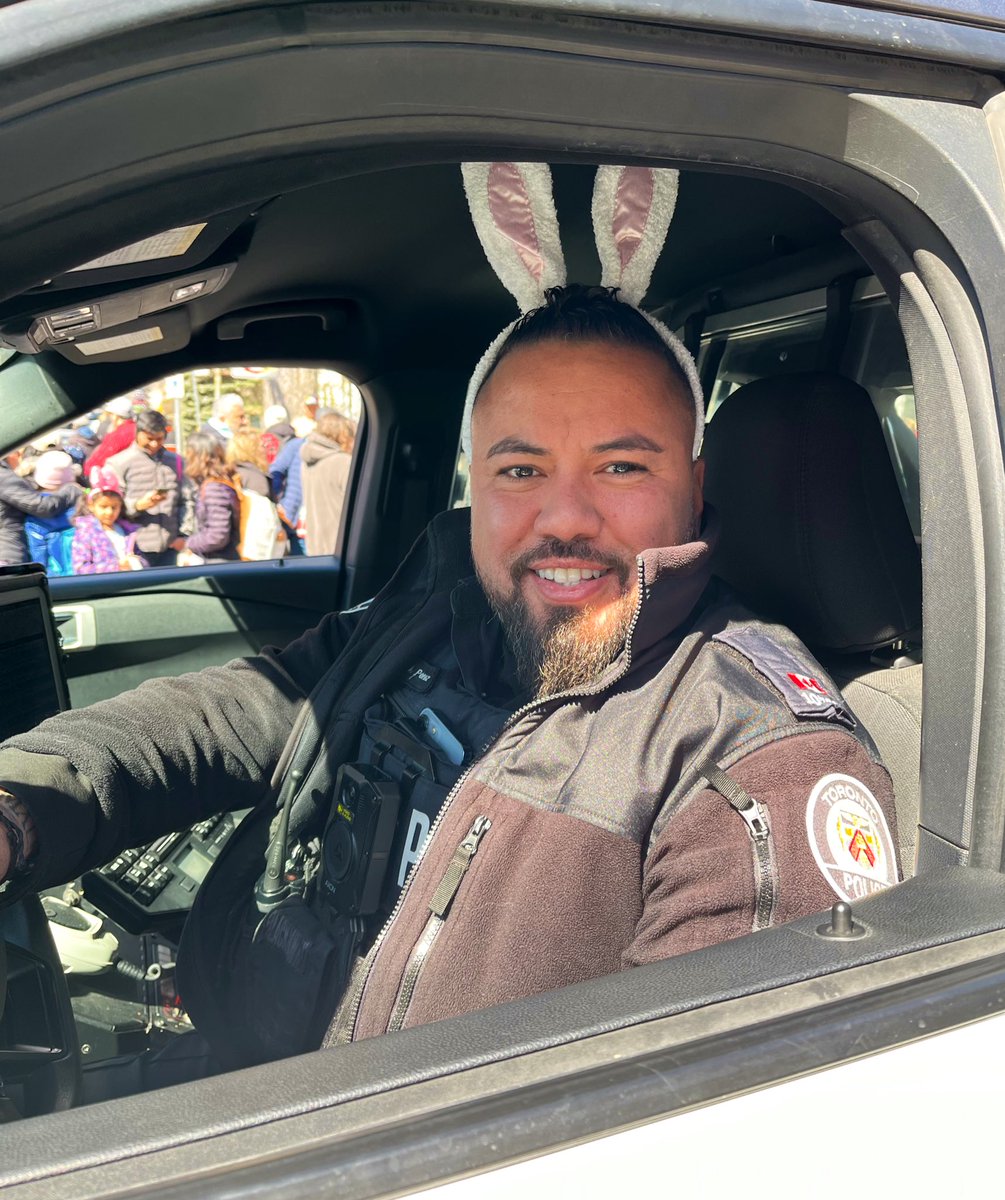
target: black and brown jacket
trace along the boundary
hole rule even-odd
[[[687,951],[823,909],[840,895],[859,896],[896,880],[892,787],[873,745],[818,665],[790,631],[758,621],[710,578],[708,536],[691,544],[640,555],[640,603],[624,653],[590,688],[525,705],[452,789],[394,913],[354,973],[326,1040],[359,1038],[450,1016]],[[198,820],[209,812],[258,804],[202,887],[186,939],[190,982],[185,996],[206,1032],[234,1040],[233,1007],[226,998],[240,974],[234,961],[255,918],[250,901],[275,807],[275,787],[294,762],[306,768],[293,830],[315,827],[329,802],[334,771],[357,754],[363,711],[412,663],[450,634],[450,591],[470,569],[465,514],[438,517],[386,589],[362,611],[332,617],[285,650],[174,680],[155,681],[113,701],[59,717],[0,749],[0,783],[28,804],[38,824],[40,851],[30,884],[41,887],[111,858],[117,850]],[[280,1036],[265,1055],[260,1044],[239,1046],[225,1057],[244,1062],[282,1052]],[[339,985],[321,1003],[329,1016],[344,989]]]

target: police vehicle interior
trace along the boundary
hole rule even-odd
[[[854,937],[824,914],[697,953],[424,1028],[185,1085],[185,1103],[132,1092],[137,1060],[191,1028],[171,969],[186,910],[236,822],[222,813],[35,900],[0,910],[0,1113],[16,1136],[0,1167],[12,1195],[106,1194],[134,1179],[139,1154],[155,1176],[215,1196],[217,1187],[333,1170],[354,1195],[392,1190],[386,1148],[398,1155],[394,1187],[421,1185],[679,1110],[915,1037],[914,1013],[947,972],[970,971],[967,995],[940,1010],[947,1026],[985,1012],[1003,948],[1001,604],[1005,494],[995,396],[1005,357],[999,279],[1004,260],[1001,78],[992,51],[959,35],[953,52],[929,19],[912,54],[856,26],[745,30],[760,17],[568,12],[539,7],[178,3],[155,15],[132,3],[118,29],[93,13],[58,30],[51,0],[24,0],[0,12],[0,449],[8,449],[134,388],[192,368],[254,363],[330,367],[359,385],[364,407],[337,555],[48,580],[68,691],[49,706],[85,705],[157,676],[181,673],[289,641],[328,612],[374,595],[432,515],[466,500],[457,435],[467,376],[488,342],[514,315],[511,300],[486,263],[466,210],[458,162],[512,157],[550,162],[570,279],[597,280],[588,201],[597,162],[637,162],[680,167],[679,205],[646,302],[696,353],[709,402],[706,491],[726,530],[717,569],[759,611],[791,624],[832,672],[880,747],[896,785],[904,885],[853,907]],[[25,669],[4,626],[5,705],[19,694]],[[646,1080],[654,1063],[674,1074],[673,1096]],[[578,1113],[555,1114],[560,1090],[583,1096]],[[872,1032],[856,1049],[846,1031],[859,1021]],[[422,1148],[435,1135],[446,1157],[434,1163]],[[47,588],[29,572],[10,586]]]

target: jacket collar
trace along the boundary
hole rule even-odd
[[[521,701],[525,698],[518,680],[515,660],[498,618],[492,609],[476,577],[472,575],[458,583],[451,593],[451,642],[463,685],[470,693],[500,705]]]
[[[706,504],[699,536],[695,540],[676,546],[647,550],[638,556],[640,591],[632,639],[632,654],[637,657],[669,634],[688,623],[711,579],[712,572],[711,561],[720,536],[720,521],[714,509]]]

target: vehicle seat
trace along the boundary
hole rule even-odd
[[[868,393],[855,382],[834,374],[817,372],[762,379],[738,388],[717,410],[706,431],[703,452],[706,464],[705,495],[722,516],[722,536],[713,569],[756,611],[793,629],[828,669],[876,743],[894,782],[903,876],[914,873],[920,797],[921,695],[921,562],[879,423]]]

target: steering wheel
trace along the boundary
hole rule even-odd
[[[80,1079],[80,1051],[67,982],[39,898],[30,895],[0,910],[0,1120],[7,1116],[31,1116],[71,1108],[77,1099]]]

